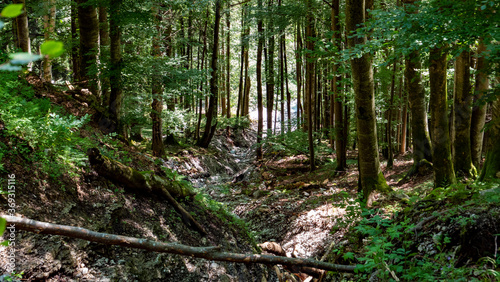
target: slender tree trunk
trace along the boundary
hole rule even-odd
[[[297,22],[296,39],[296,70],[297,76],[296,74],[297,88],[297,128],[300,127],[302,110],[301,93],[302,87],[301,89],[302,83],[302,53],[301,55],[302,49],[302,42],[300,26],[300,22]]]
[[[351,59],[352,76],[355,96],[356,119],[359,148],[358,158],[360,171],[359,174],[361,188],[367,205],[370,206],[372,202],[372,191],[388,192],[390,188],[387,184],[380,167],[377,136],[374,95],[374,88],[372,64],[370,55],[365,53],[362,57]],[[364,23],[365,0],[347,0],[346,5],[346,30],[351,33],[358,29],[360,24]],[[362,44],[366,43],[367,37],[352,37],[348,36],[348,44],[351,49],[358,44]]]
[[[99,97],[97,82],[97,57],[99,45],[99,24],[96,9],[91,3],[93,1],[87,0],[78,0],[78,17],[80,36],[80,74],[81,78],[84,82],[83,86],[89,89],[95,97]]]
[[[281,130],[281,134],[285,134],[285,100],[285,83],[284,58],[284,53],[285,39],[284,35],[280,35],[280,50],[279,54],[280,60],[280,100],[281,120],[280,124]],[[278,5],[281,5],[281,0],[280,0]]]
[[[109,31],[107,10],[106,7],[100,6],[98,10],[99,24],[99,33],[100,41],[101,57],[100,61],[103,65],[106,61],[105,57],[107,53],[103,51],[110,45],[110,36]],[[103,104],[105,106],[109,105],[110,97],[110,73],[105,71],[105,68],[101,67],[101,88]],[[113,8],[111,4],[109,9]],[[120,33],[119,31],[116,32]]]
[[[309,146],[310,169],[312,172],[315,168],[315,154],[314,150],[313,129],[313,117],[312,113],[313,103],[312,98],[314,94],[314,89],[315,85],[314,80],[314,65],[312,53],[314,49],[313,34],[314,23],[312,15],[312,5],[311,0],[307,0],[307,5],[306,26],[306,49],[309,51],[306,55],[306,70],[305,93],[304,93],[306,100],[306,112],[307,126]]]
[[[31,53],[31,43],[29,35],[28,23],[28,19],[26,9],[26,1],[24,0],[13,0],[14,4],[23,4],[23,13],[16,18],[17,34],[17,38],[19,42],[19,46],[23,52]]]
[[[289,90],[288,70],[287,58],[286,51],[286,45],[285,43],[283,49],[284,53],[284,57],[285,77],[285,82],[286,88],[285,86],[286,91],[287,109],[287,122],[288,132],[291,132],[292,128],[291,119],[291,94]]]
[[[487,62],[484,53],[486,48],[482,40],[480,40],[477,50],[476,72],[474,95],[474,106],[472,110],[471,125],[471,156],[474,167],[479,167],[482,158],[483,136],[483,128],[485,124],[486,112],[487,105],[485,103],[481,105],[477,105],[478,101],[482,98],[484,92],[488,90],[489,84],[488,75],[486,74]]]
[[[472,98],[470,80],[470,51],[463,51],[456,60],[455,66],[454,103],[454,121],[455,135],[452,144],[454,147],[454,167],[457,175],[462,175],[466,177],[472,177],[476,176],[477,172],[475,168],[472,164],[471,153],[471,142],[470,135],[472,108]]]
[[[79,81],[81,78],[80,74],[80,70],[79,45],[78,21],[78,7],[77,9],[78,4],[73,1],[71,3],[71,58],[73,77],[73,81]]]
[[[393,70],[391,82],[390,95],[389,107],[387,111],[388,122],[387,123],[387,131],[386,133],[387,135],[388,153],[387,168],[392,169],[394,164],[392,135],[392,118],[393,114],[392,110],[394,106],[395,84],[397,66],[397,62],[393,62]]]
[[[275,45],[274,32],[274,26],[272,17],[270,16],[267,29],[270,33],[269,42],[267,50],[268,57],[267,64],[268,68],[266,71],[267,76],[266,83],[266,94],[267,126],[268,132],[272,127],[272,114],[274,102],[274,58],[274,49]],[[268,0],[268,7],[272,7],[273,3],[273,0]]]
[[[152,85],[152,94],[153,98],[152,105],[152,110],[150,114],[152,121],[152,146],[153,156],[158,157],[162,157],[165,153],[162,130],[163,91],[161,80],[161,76],[155,73],[153,68]],[[161,56],[160,45],[160,39],[162,38],[162,34],[160,25],[162,20],[161,16],[158,11],[155,11],[156,23],[156,34],[153,39],[153,56],[157,57]]]
[[[44,2],[46,6],[46,13],[44,16],[44,40],[47,41],[52,39],[55,29],[55,19],[56,11],[55,0],[45,0]],[[52,67],[51,60],[48,56],[44,56],[42,64],[43,74],[43,80],[47,82],[52,82]]]
[[[121,49],[121,28],[119,24],[122,14],[121,12],[122,0],[110,0],[110,16],[109,23],[111,32],[110,35],[110,77],[109,81],[110,85],[110,92],[109,96],[108,109],[114,129],[110,130],[119,133],[126,140],[127,138],[123,123],[121,119],[121,109],[123,97],[123,88],[122,73],[123,63]]]
[[[407,113],[408,99],[406,93],[403,92],[402,97],[402,105],[403,105],[401,125],[401,136],[400,151],[399,149],[400,154],[405,154],[407,145],[408,124],[407,126],[408,120],[408,111]]]
[[[430,97],[431,131],[433,168],[434,170],[434,187],[446,187],[456,182],[451,153],[451,149],[448,119],[447,90],[446,71],[447,73],[447,64],[445,46],[439,48],[435,48],[430,51],[430,65],[429,69],[430,83],[430,89],[431,93]]]
[[[226,56],[226,82],[227,108],[227,118],[231,118],[231,109],[230,96],[231,88],[230,83],[231,71],[231,67],[230,46],[230,1],[227,1],[228,9],[227,7],[226,24],[227,29],[226,44],[226,49],[227,47]]]
[[[258,160],[262,159],[262,147],[263,123],[263,102],[262,79],[262,53],[264,42],[264,37],[263,23],[262,18],[259,18],[257,24],[258,39],[257,54],[256,70],[257,90],[258,123],[257,132],[257,149],[256,154]],[[262,0],[258,0],[258,9],[261,10],[263,5],[262,4]]]
[[[347,140],[346,135],[348,131],[344,129],[348,121],[344,118],[343,107],[343,102],[344,98],[341,92],[341,87],[338,86],[341,82],[342,78],[339,72],[338,64],[334,64],[333,69],[334,77],[332,83],[332,90],[334,94],[333,100],[334,108],[333,110],[334,114],[334,119],[333,116],[335,131],[335,145],[337,160],[337,164],[336,171],[345,171],[347,167],[346,159],[347,161],[346,146]],[[339,14],[340,16],[340,0],[332,0],[332,29],[334,32],[333,39],[337,50],[341,51],[342,47],[341,42],[341,30]]]
[[[214,32],[214,36],[212,52],[212,60],[211,64],[212,74],[210,80],[210,94],[208,111],[206,117],[206,121],[205,130],[197,145],[201,147],[207,148],[216,130],[217,124],[217,112],[218,90],[218,64],[217,62],[218,58],[219,36],[220,16],[220,12],[221,0],[216,0],[215,5],[215,15]]]

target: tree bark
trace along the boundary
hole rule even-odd
[[[425,99],[425,92],[421,82],[421,73],[418,72],[419,66],[419,56],[416,50],[405,59],[405,79],[406,91],[408,95],[409,106],[411,114],[411,121],[413,152],[413,165],[412,170],[417,172],[422,160],[432,161],[432,153],[430,139],[428,129],[427,113]]]
[[[498,180],[500,177],[500,117],[500,96],[497,96],[496,100],[492,102],[491,107],[492,116],[491,125],[488,130],[489,130],[489,144],[485,162],[483,166],[479,180],[483,182],[492,180],[496,178]],[[497,78],[497,83],[500,83],[500,78]]]
[[[387,111],[387,120],[388,118],[387,126],[386,130],[388,151],[387,168],[391,169],[393,168],[394,160],[393,153],[392,130],[392,118],[393,114],[392,110],[394,106],[395,84],[397,66],[397,62],[393,62],[393,71],[391,81],[390,96],[389,107]]]
[[[105,6],[99,6],[98,10],[99,26],[100,54],[101,58],[100,60],[101,64],[105,64],[107,53],[103,51],[110,47],[110,22],[108,25],[108,12]],[[106,72],[104,67],[101,67],[100,73],[101,77],[102,104],[105,106],[109,105],[110,101],[110,91],[111,87],[110,84],[110,77],[113,73]],[[120,32],[118,31],[114,31],[113,28],[118,28],[117,23],[115,18],[115,27],[111,27],[112,32]],[[110,11],[114,11],[117,9],[114,8],[112,3],[110,3]],[[113,14],[110,14],[110,18],[114,16]],[[110,58],[114,55],[110,54]]]
[[[472,165],[471,152],[471,142],[470,135],[472,108],[472,100],[470,80],[470,51],[463,51],[456,60],[455,65],[454,98],[454,125],[455,133],[452,145],[454,148],[454,163],[455,173],[458,175],[468,177],[475,177],[477,174],[476,168]]]
[[[197,145],[201,147],[207,148],[211,141],[216,130],[217,124],[217,112],[218,90],[218,62],[217,64],[218,56],[219,37],[220,15],[220,7],[221,5],[220,0],[216,0],[215,5],[215,15],[214,32],[214,36],[212,52],[212,58],[211,67],[212,71],[210,81],[210,91],[209,106],[208,111],[206,117],[206,122],[205,129],[203,135],[198,142]]]
[[[456,182],[451,153],[451,149],[448,116],[447,93],[447,83],[446,79],[447,71],[447,64],[445,46],[439,48],[435,48],[430,51],[430,65],[429,69],[430,83],[430,102],[431,126],[432,154],[434,174],[434,187],[447,187]]]
[[[123,87],[122,74],[123,62],[121,50],[121,28],[118,23],[121,17],[121,12],[122,0],[111,0],[110,5],[110,14],[109,25],[111,30],[110,37],[110,76],[108,81],[110,84],[110,92],[107,105],[111,122],[113,126],[112,131],[122,135],[124,139],[128,139],[124,131],[124,126],[121,120],[121,114],[123,95]]]
[[[488,76],[486,72],[487,66],[487,61],[484,55],[486,48],[482,39],[481,39],[477,48],[476,71],[474,95],[474,105],[472,110],[471,125],[471,158],[474,166],[478,169],[482,158],[483,136],[484,136],[483,129],[485,124],[487,103],[484,103],[478,106],[477,104],[489,87],[489,83]]]
[[[257,48],[256,76],[257,84],[257,101],[258,115],[257,138],[257,147],[256,154],[258,160],[262,159],[262,147],[263,123],[263,102],[262,79],[262,54],[264,42],[264,36],[263,23],[262,18],[259,18],[257,24],[258,39]],[[258,7],[259,11],[263,7],[262,0],[258,0]]]
[[[373,200],[372,195],[373,191],[387,192],[391,190],[386,181],[380,167],[377,136],[375,109],[373,73],[370,54],[364,54],[359,58],[355,58],[351,59],[351,64],[353,84],[355,96],[356,120],[359,148],[358,152],[360,187],[367,205],[370,206]],[[346,5],[346,27],[349,34],[355,32],[359,25],[364,23],[364,11],[365,5],[364,0],[347,0]],[[348,36],[348,46],[352,48],[359,44],[365,44],[367,39],[366,36],[360,37],[354,37]]]
[[[230,80],[231,74],[231,70],[230,43],[230,10],[228,7],[226,14],[227,12],[226,19],[226,25],[227,29],[226,44],[227,51],[226,52],[226,85],[227,105],[227,118],[231,118],[231,108],[230,95],[231,91]],[[229,8],[230,5],[230,1],[226,1]]]
[[[39,234],[49,234],[66,236],[109,245],[118,245],[131,248],[136,248],[151,251],[175,254],[217,261],[224,261],[242,263],[259,263],[271,265],[279,264],[286,265],[310,266],[319,269],[341,272],[353,272],[357,266],[333,264],[310,259],[294,258],[279,256],[256,254],[243,254],[224,252],[220,251],[220,246],[195,247],[174,243],[167,243],[150,240],[98,232],[83,228],[64,225],[53,224],[24,218],[4,215],[0,215],[2,218],[6,219],[8,226],[14,225],[18,229],[33,232]]]
[[[97,82],[97,74],[96,70],[97,62],[97,57],[99,45],[99,26],[97,13],[92,1],[88,0],[78,0],[78,19],[80,35],[80,72],[80,77],[84,82],[83,86],[89,89],[89,90],[95,97],[99,97]]]
[[[163,97],[163,90],[161,80],[161,76],[155,73],[154,67],[153,66],[152,85],[152,96],[153,100],[151,106],[151,111],[150,116],[152,120],[152,146],[153,156],[158,157],[162,157],[165,153],[162,130],[162,125]],[[156,34],[153,38],[152,55],[155,57],[160,57],[161,55],[160,47],[161,29],[160,25],[161,21],[161,17],[158,11],[154,11],[154,16],[156,19]]]
[[[78,4],[73,1],[71,3],[71,58],[73,77],[73,81],[80,81],[81,77],[80,73],[80,69],[79,44],[78,21]]]
[[[44,17],[44,40],[47,41],[52,39],[55,29],[55,17],[56,11],[55,0],[45,0],[44,2],[46,10]],[[43,80],[50,83],[52,80],[52,66],[50,57],[47,55],[45,55],[42,62],[43,76]]]
[[[273,18],[271,17],[269,18],[267,31],[268,29],[271,34],[269,41],[267,51],[268,56],[267,60],[267,64],[268,68],[266,70],[266,99],[267,121],[267,127],[269,134],[272,127],[272,121],[273,123],[272,115],[274,103],[274,89],[275,85],[274,80],[274,53],[275,43],[274,34],[273,30],[274,30]],[[268,7],[272,7],[273,3],[273,0],[268,0]]]
[[[315,82],[314,75],[315,77],[314,68],[314,58],[312,54],[314,49],[313,34],[314,22],[312,16],[312,5],[311,0],[307,0],[307,4],[306,27],[306,49],[309,51],[306,55],[306,62],[305,89],[304,93],[306,101],[306,111],[305,116],[307,120],[308,141],[309,149],[310,167],[310,171],[315,170],[315,154],[314,150],[313,127],[313,116],[312,112],[313,108],[313,98],[315,85],[314,80]]]
[[[23,13],[16,18],[17,33],[17,37],[19,44],[19,46],[23,52],[31,53],[31,43],[29,35],[28,20],[28,18],[26,8],[26,1],[24,0],[14,0],[14,4],[23,4]]]

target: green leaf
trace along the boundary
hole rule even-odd
[[[481,10],[486,10],[487,6],[486,5],[482,5],[481,8]]]
[[[4,24],[1,20],[0,23],[0,29],[3,28]]]
[[[7,222],[5,218],[1,217],[0,218],[0,236],[4,234],[3,233],[5,232]]]
[[[49,57],[54,58],[52,57],[57,57],[63,54],[64,50],[63,43],[59,41],[50,40],[45,42],[41,45],[41,53],[45,55],[49,55]]]
[[[6,240],[2,242],[0,244],[2,246],[8,247],[10,242],[11,241]]]
[[[42,56],[38,55],[35,55],[24,52],[20,53],[14,53],[9,55],[9,56],[11,59],[11,64],[25,64],[41,59]]]
[[[3,10],[2,9],[1,16],[5,17],[12,18],[19,16],[21,13],[22,15],[23,4],[9,4],[11,5],[7,5]]]

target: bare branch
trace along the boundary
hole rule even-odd
[[[41,234],[47,234],[60,235],[111,245],[118,245],[133,248],[143,249],[151,251],[183,255],[188,256],[218,261],[225,261],[241,263],[259,263],[273,265],[277,264],[307,266],[332,271],[353,272],[356,266],[333,264],[310,259],[294,258],[279,256],[252,254],[245,254],[222,252],[218,246],[196,247],[189,246],[176,243],[164,243],[151,240],[97,232],[89,230],[84,228],[48,223],[25,218],[11,216],[1,215],[7,222],[8,226],[15,226],[16,229],[28,231]]]

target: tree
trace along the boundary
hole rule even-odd
[[[307,51],[306,56],[305,83],[304,93],[306,104],[305,111],[306,109],[305,117],[307,121],[305,125],[307,129],[308,133],[309,156],[310,160],[310,169],[312,172],[315,168],[315,159],[313,130],[314,132],[313,123],[313,97],[315,90],[315,85],[314,81],[315,73],[315,64],[313,55],[314,47],[313,35],[314,23],[312,15],[312,0],[307,0],[306,30],[306,47]]]
[[[453,139],[454,165],[455,172],[459,175],[467,177],[474,177],[476,174],[476,168],[472,165],[471,152],[471,135],[470,130],[471,126],[472,102],[472,98],[470,80],[470,52],[467,50],[463,50],[457,58],[455,64],[454,98],[454,117],[453,121],[454,133]]]
[[[162,127],[163,95],[163,88],[161,82],[161,77],[158,73],[154,73],[155,69],[159,66],[153,66],[152,85],[152,96],[153,100],[151,106],[151,111],[150,116],[152,120],[152,146],[153,156],[158,157],[162,157],[165,153],[163,141]],[[161,56],[160,45],[160,38],[162,38],[161,26],[160,25],[162,18],[159,11],[158,12],[157,7],[154,12],[154,17],[156,21],[156,33],[153,38],[152,55],[157,58]]]
[[[206,121],[205,128],[203,135],[199,140],[197,144],[198,146],[206,148],[209,144],[213,137],[215,133],[217,125],[217,112],[218,90],[218,54],[219,38],[220,12],[221,0],[216,0],[215,5],[215,18],[214,29],[213,44],[212,53],[210,86],[210,90],[209,105],[206,117]]]
[[[431,49],[430,54],[430,64],[429,68],[430,86],[430,104],[431,126],[432,153],[434,176],[434,187],[447,187],[456,182],[451,153],[451,145],[448,120],[447,89],[446,72],[447,74],[447,57],[446,46],[442,46]]]
[[[478,168],[482,158],[483,136],[483,128],[485,124],[487,103],[478,104],[486,91],[489,89],[489,80],[486,72],[487,66],[487,61],[484,55],[486,47],[482,38],[479,42],[477,49],[476,68],[476,72],[474,94],[474,105],[472,111],[470,132],[471,134],[471,158],[474,166]]]
[[[52,39],[55,29],[55,19],[56,9],[54,0],[45,0],[44,2],[46,10],[46,13],[43,18],[44,22],[44,40],[47,41]],[[43,72],[43,79],[48,82],[51,82],[52,78],[51,60],[50,56],[44,56],[42,64]]]
[[[486,160],[484,164],[482,169],[481,174],[478,180],[481,181],[490,181],[496,178],[500,178],[499,176],[500,172],[500,142],[497,141],[500,140],[500,96],[497,96],[495,100],[491,103],[492,117],[491,125],[488,130],[490,135],[489,149],[486,155]],[[500,79],[497,77],[497,83],[500,83]]]
[[[264,42],[264,37],[263,23],[262,18],[259,18],[257,22],[258,39],[257,54],[256,70],[257,90],[258,115],[257,138],[257,150],[256,154],[258,159],[262,159],[262,148],[261,141],[262,143],[263,125],[263,104],[262,81],[262,54]],[[262,10],[262,0],[258,0],[258,8]]]
[[[28,16],[26,10],[25,0],[14,0],[15,5],[16,4],[23,4],[23,13],[17,17],[16,18],[17,35],[17,39],[19,43],[19,48],[24,52],[31,53],[31,43],[29,34],[28,23]]]
[[[387,192],[391,189],[387,184],[380,167],[378,148],[375,109],[373,73],[371,59],[369,53],[362,53],[364,55],[351,58],[351,64],[353,84],[355,96],[356,120],[359,147],[358,154],[360,187],[367,205],[371,205],[373,191]],[[365,44],[367,40],[366,35],[361,36],[352,34],[365,22],[365,0],[347,0],[346,5],[346,27],[348,34],[348,44],[349,48],[354,48],[359,47],[358,44]]]
[[[89,90],[95,97],[99,97],[97,82],[97,73],[96,69],[97,65],[97,60],[99,36],[99,24],[96,9],[93,5],[93,1],[87,0],[78,0],[78,21],[80,34],[79,63],[80,69],[79,71],[80,77],[83,82],[83,86],[89,89]]]

